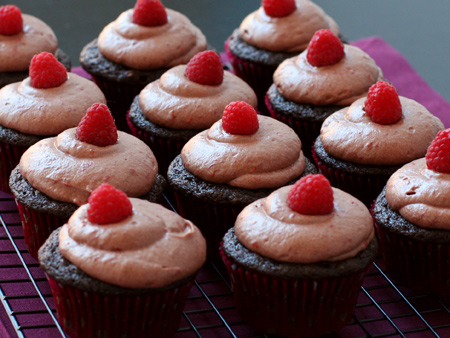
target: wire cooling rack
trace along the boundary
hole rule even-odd
[[[2,224],[0,228],[0,297],[10,323],[6,323],[12,334],[0,330],[0,337],[15,338],[14,334],[20,338],[38,338],[68,337],[59,327],[49,286],[42,271],[35,260],[28,254],[24,241],[20,218],[13,198],[9,195],[0,193],[0,220]],[[354,338],[359,337],[406,337],[411,338],[450,337],[450,297],[441,297],[417,294],[397,286],[385,275],[382,260],[376,259],[364,281],[352,321],[337,333],[327,335],[327,338],[336,337]],[[268,338],[268,336],[254,331],[242,321],[234,305],[231,288],[224,267],[219,264],[208,263],[200,272],[186,304],[181,322],[175,338],[224,338],[228,337],[245,338]]]

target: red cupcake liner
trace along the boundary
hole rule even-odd
[[[380,248],[384,258],[387,274],[400,285],[402,285],[420,293],[450,295],[450,244],[440,243],[430,243],[414,239],[392,231],[375,222],[375,226],[378,236],[380,244]]]
[[[166,291],[157,292],[134,295],[114,295],[82,290],[69,286],[65,286],[54,280],[51,276],[47,275],[52,292],[57,314],[57,318],[64,332],[73,338],[94,338],[103,337],[114,338],[131,337],[135,338],[154,337],[162,338],[171,337],[177,331],[188,294],[194,282],[194,279]]]
[[[24,239],[28,250],[31,256],[37,260],[38,258],[38,251],[39,249],[54,230],[68,221],[68,218],[59,218],[53,215],[46,213],[40,213],[28,208],[16,200],[16,202],[21,220],[24,234]]]
[[[316,165],[322,175],[323,175],[329,180],[331,185],[344,191],[352,195],[364,203],[369,209],[377,197],[385,186],[389,176],[379,175],[362,175],[352,174],[327,166],[327,164],[321,161],[313,149],[312,150],[312,155]]]
[[[242,211],[243,206],[230,204],[219,204],[209,203],[193,197],[186,196],[176,191],[173,191],[177,204],[177,210],[182,217],[190,220],[200,229],[207,243],[207,256],[209,260],[215,261],[220,260],[219,246],[222,241],[225,234],[231,227],[233,227],[238,214]]]
[[[270,116],[284,123],[293,129],[299,137],[302,143],[302,150],[307,157],[312,160],[312,148],[317,137],[319,136],[321,127],[323,123],[322,121],[315,122],[298,118],[275,111],[266,94],[264,101]]]
[[[228,258],[221,248],[220,252],[231,281],[236,307],[245,322],[257,330],[269,334],[273,334],[288,337],[309,337],[322,335],[331,332],[337,331],[348,323],[353,315],[364,277],[368,268],[351,276],[344,276],[339,278],[309,279],[277,278],[251,270]]]
[[[258,112],[264,115],[268,115],[268,112],[264,104],[264,98],[267,91],[273,82],[273,74],[277,67],[254,63],[250,61],[239,58],[230,51],[228,41],[225,44],[225,52],[228,59],[233,68],[233,73],[248,83],[250,87],[254,90],[258,100]]]
[[[127,113],[127,123],[130,130],[133,135],[141,140],[149,146],[156,158],[158,163],[159,173],[166,177],[168,168],[173,159],[180,154],[181,150],[187,141],[181,140],[158,137],[147,133],[142,129],[132,123],[129,118]]]
[[[141,84],[137,85],[112,81],[98,76],[92,75],[93,80],[103,92],[106,98],[108,107],[110,109],[111,113],[115,120],[115,124],[119,130],[130,133],[130,130],[126,120],[126,116],[134,98],[136,97],[145,86]]]
[[[10,175],[12,171],[19,163],[21,157],[27,148],[28,147],[23,147],[11,145],[6,143],[0,143],[0,190],[7,193],[12,194],[10,189],[9,184]]]

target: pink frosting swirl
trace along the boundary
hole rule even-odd
[[[450,174],[439,173],[427,168],[425,158],[420,158],[405,165],[393,174],[388,181],[386,187],[386,198],[389,205],[408,221],[424,228],[435,229],[450,230]]]
[[[61,85],[57,87],[44,89],[39,88],[35,88],[31,86],[29,77],[22,81],[10,84],[0,89],[0,124],[5,127],[17,130],[23,133],[37,135],[56,135],[66,129],[77,126],[81,119],[86,114],[86,110],[94,103],[106,103],[105,96],[95,83],[73,73],[68,73],[68,79]]]
[[[262,7],[247,16],[240,25],[239,30],[241,38],[250,45],[263,49],[276,52],[299,52],[305,50],[310,40],[316,31],[320,29],[329,29],[337,35],[340,33],[339,28],[335,21],[324,12],[322,8],[310,1],[304,0],[296,0],[297,9],[289,15],[282,17],[271,17],[267,15]]]
[[[338,62],[330,66],[318,67],[314,67],[308,62],[306,57],[307,51],[302,52],[300,55],[286,60],[278,66],[273,77],[275,85],[282,96],[289,100],[299,103],[319,105],[349,105],[357,99],[366,95],[370,86],[383,78],[382,70],[378,67],[373,59],[363,51],[357,47],[348,45],[344,45],[345,56]]]
[[[259,129],[254,135],[241,135],[229,134],[223,130],[221,120],[217,121],[211,128],[196,135],[184,146],[181,152],[181,157],[184,167],[197,177],[209,182],[250,189],[279,187],[302,174],[306,166],[305,158],[301,149],[301,142],[296,133],[288,126],[270,117],[258,115]]]
[[[106,26],[100,34],[98,40],[98,47],[101,54],[112,61],[134,69],[140,69],[145,70],[152,69],[167,68],[186,63],[196,54],[201,51],[205,50],[207,45],[206,38],[198,28],[192,24],[190,20],[182,14],[166,8],[168,18],[168,22],[164,25],[152,27],[148,27],[135,24],[132,20],[133,8],[124,12],[113,22]]]
[[[236,76],[228,72],[224,72],[224,78],[222,84],[216,86],[202,85],[189,80],[185,75],[186,65],[179,65],[164,73],[161,78],[147,85],[141,92],[139,96],[139,104],[145,116],[151,121],[161,126],[173,129],[204,129],[208,128],[215,122],[221,118],[226,105],[233,101],[244,101],[256,108],[257,104],[257,99],[255,94],[248,84]]]
[[[90,193],[103,183],[108,183],[121,190],[131,197],[139,197],[150,191],[155,181],[158,168],[156,160],[151,150],[146,144],[135,137],[126,133],[118,131],[118,140],[116,144],[109,146],[101,147],[79,141],[76,137],[76,128],[71,128],[54,137],[41,140],[29,148],[22,156],[19,165],[21,174],[32,186],[48,196],[56,200],[81,205],[87,202]]]
[[[404,97],[400,97],[402,108],[402,117],[397,123],[384,125],[373,122],[364,110],[365,97],[357,100],[349,107],[342,109],[331,115],[325,120],[321,128],[320,138],[327,153],[338,159],[350,162],[371,165],[400,165],[421,157],[425,156],[428,147],[439,131],[444,129],[443,123],[423,106],[415,101]]]
[[[267,197],[256,201],[249,205],[238,215],[235,225],[235,233],[239,241],[250,250],[280,262],[299,263],[313,263],[325,261],[338,261],[355,256],[366,247],[374,237],[374,228],[372,218],[367,208],[358,200],[346,192],[333,188],[334,200],[334,211],[327,215],[304,215],[291,210],[287,204],[288,192],[292,186],[286,186],[275,191]]]
[[[87,218],[87,204],[80,207],[60,230],[59,239],[59,247],[62,255],[68,260],[89,275],[105,282],[127,288],[160,288],[190,276],[197,272],[206,260],[206,243],[198,228],[189,221],[184,219],[177,214],[159,205],[143,200],[130,198],[133,208],[133,214],[122,221],[112,224],[99,225],[89,222]]]
[[[53,31],[49,26],[39,19],[33,16],[25,14],[22,14],[23,22],[23,31],[19,34],[8,36],[4,35],[0,35],[0,72],[6,72],[23,71],[28,69],[31,60],[33,56],[42,52],[48,52],[54,54],[58,47],[58,41]]]

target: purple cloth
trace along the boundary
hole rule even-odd
[[[429,86],[411,66],[407,60],[397,51],[380,37],[371,37],[352,42],[352,44],[359,47],[370,55],[382,69],[386,79],[392,82],[400,95],[413,99],[424,105],[430,112],[439,117],[447,128],[450,127],[450,104]],[[10,321],[2,305],[0,305],[0,338],[7,338],[17,337]],[[61,336],[54,330],[48,330],[50,331],[38,333],[32,337],[43,337],[52,338]],[[21,294],[23,286],[11,287],[9,284],[7,288],[13,295]],[[359,325],[352,325],[341,330],[344,336],[351,331],[358,330]],[[72,71],[86,77],[90,77],[84,70],[79,67],[72,70]],[[374,318],[380,315],[376,312],[368,314],[368,318]],[[11,250],[11,248],[4,248],[0,247],[0,254],[5,250]],[[5,278],[0,269],[0,281]],[[38,320],[38,318],[30,318],[28,323],[33,323],[33,320]],[[411,318],[410,323],[417,321],[417,318]],[[368,278],[366,278],[365,283],[369,283]],[[242,330],[247,329],[243,326]],[[239,332],[235,333],[239,336]]]

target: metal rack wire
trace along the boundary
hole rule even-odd
[[[38,263],[28,254],[25,245],[19,216],[13,198],[6,194],[0,194],[0,219],[2,226],[0,230],[0,297],[8,319],[10,329],[18,338],[57,337],[67,337],[58,325],[51,293],[43,271],[39,269]],[[450,337],[450,297],[440,297],[416,294],[408,290],[395,285],[385,274],[382,260],[378,259],[370,269],[362,287],[353,319],[348,325],[338,332],[326,337],[402,337],[406,338],[425,337]],[[267,336],[254,331],[243,322],[234,306],[232,291],[223,266],[208,263],[200,272],[186,304],[180,326],[175,338],[223,338],[227,337],[244,338],[269,338]],[[7,334],[8,338],[15,335]]]

